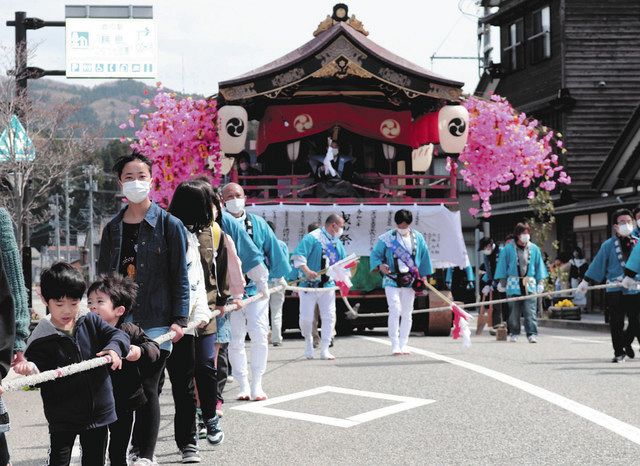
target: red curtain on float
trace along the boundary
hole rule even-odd
[[[413,125],[410,111],[399,112],[340,103],[328,103],[324,104],[269,106],[260,122],[258,139],[256,148],[258,155],[264,152],[269,144],[295,140],[322,132],[330,129],[336,125],[363,136],[379,140],[391,144],[397,144],[418,147],[414,142]],[[437,113],[435,134],[437,138]],[[416,138],[420,140],[425,138]]]

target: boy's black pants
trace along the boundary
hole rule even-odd
[[[127,450],[131,435],[133,424],[133,411],[118,413],[118,419],[113,423],[109,425],[110,438],[108,447],[110,464],[112,466],[127,466]]]
[[[105,464],[105,456],[107,444],[107,426],[96,428],[78,432],[54,432],[50,433],[50,443],[49,460],[48,464],[52,466],[69,466],[73,447],[76,438],[79,434],[82,451],[81,465],[86,466],[100,466]]]

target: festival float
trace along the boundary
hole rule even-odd
[[[362,303],[358,321],[344,320],[344,304],[338,299],[338,332],[347,334],[355,327],[386,326],[386,318],[366,319],[366,313],[385,311],[387,307],[379,276],[368,271],[368,256],[379,235],[393,226],[393,214],[402,207],[410,209],[414,216],[413,227],[425,235],[435,267],[465,266],[468,262],[462,234],[456,191],[456,170],[444,176],[432,174],[430,169],[432,157],[459,153],[465,145],[468,131],[468,112],[460,103],[463,83],[437,75],[390,52],[371,40],[362,22],[348,12],[347,4],[336,4],[332,14],[320,23],[309,42],[276,60],[241,76],[218,83],[218,126],[223,165],[231,168],[228,158],[244,149],[249,121],[259,121],[255,151],[263,172],[259,175],[239,176],[233,167],[229,176],[245,187],[248,210],[274,222],[277,235],[293,250],[312,222],[323,223],[328,213],[340,212],[346,221],[343,239],[347,251],[362,256],[349,297],[350,304]],[[426,314],[414,318],[414,329],[430,334],[449,334],[451,315],[446,313]],[[328,137],[339,142],[335,176],[325,176],[323,162],[328,155]],[[287,296],[283,316],[283,327],[297,327],[297,297]],[[425,307],[427,303],[425,297],[417,299],[417,307]]]

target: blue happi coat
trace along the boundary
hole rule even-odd
[[[304,263],[313,271],[318,272],[328,265],[323,247],[323,243],[327,244],[331,243],[337,252],[337,260],[343,260],[346,256],[346,252],[343,244],[341,240],[330,235],[323,226],[305,235],[292,254],[292,258],[294,265],[298,270],[298,277],[305,277],[304,273],[300,268]],[[300,282],[299,286],[304,287],[319,287],[320,277],[317,281],[311,282],[306,280]],[[330,279],[324,284],[324,288],[335,286],[335,282]]]
[[[624,267],[637,273],[640,271],[640,248],[634,247],[628,259],[623,266],[624,260],[621,256],[621,251],[618,251],[616,246],[617,240],[617,236],[612,236],[603,243],[588,268],[584,277],[599,283],[604,281],[608,282],[606,283],[620,281],[624,278]],[[628,290],[621,287],[607,288],[605,292],[623,292],[623,294],[636,294],[640,291],[634,290]]]
[[[371,253],[370,260],[370,269],[373,270],[382,264],[388,265],[392,274],[398,272],[395,267],[395,260],[393,250],[387,245],[385,241],[390,242],[397,238],[398,233],[396,229],[392,229],[380,236]],[[415,246],[415,256],[413,259],[421,277],[434,274],[427,245],[422,234],[411,228],[410,233],[413,237],[413,241]],[[382,283],[383,287],[399,287],[394,279],[385,275]]]
[[[291,270],[288,254],[285,254],[278,243],[278,240],[273,231],[262,217],[245,211],[245,216],[237,218],[232,216],[229,216],[233,222],[248,234],[245,217],[250,221],[252,228],[252,235],[250,235],[250,239],[261,253],[264,258],[264,263],[269,271],[269,276],[275,278],[279,278],[288,276]],[[254,281],[248,281],[245,291],[248,296],[252,296],[256,294],[257,290]],[[236,243],[239,253],[240,249]],[[241,255],[240,258],[244,261]]]
[[[475,275],[471,266],[472,265],[467,265],[464,270],[466,275],[467,281],[472,283],[475,279]],[[446,271],[445,282],[450,284],[452,281],[453,277],[454,267],[449,267]]]
[[[515,243],[508,243],[500,252],[494,276],[494,280],[507,280],[506,292],[507,296],[521,296],[517,251]],[[529,260],[527,272],[525,276],[534,279],[526,281],[526,289],[528,293],[536,293],[536,285],[543,280],[548,277],[548,272],[539,247],[530,241],[527,246],[529,249]]]

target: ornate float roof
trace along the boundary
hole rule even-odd
[[[235,78],[219,83],[219,99],[225,103],[244,105],[252,118],[260,118],[266,106],[277,104],[288,104],[335,101],[342,101],[395,109],[410,109],[415,115],[439,107],[443,101],[458,101],[462,92],[463,83],[443,77],[406,60],[380,46],[366,36],[367,32],[354,15],[347,19],[337,20],[327,16],[314,33],[315,37],[307,43],[274,61]]]

